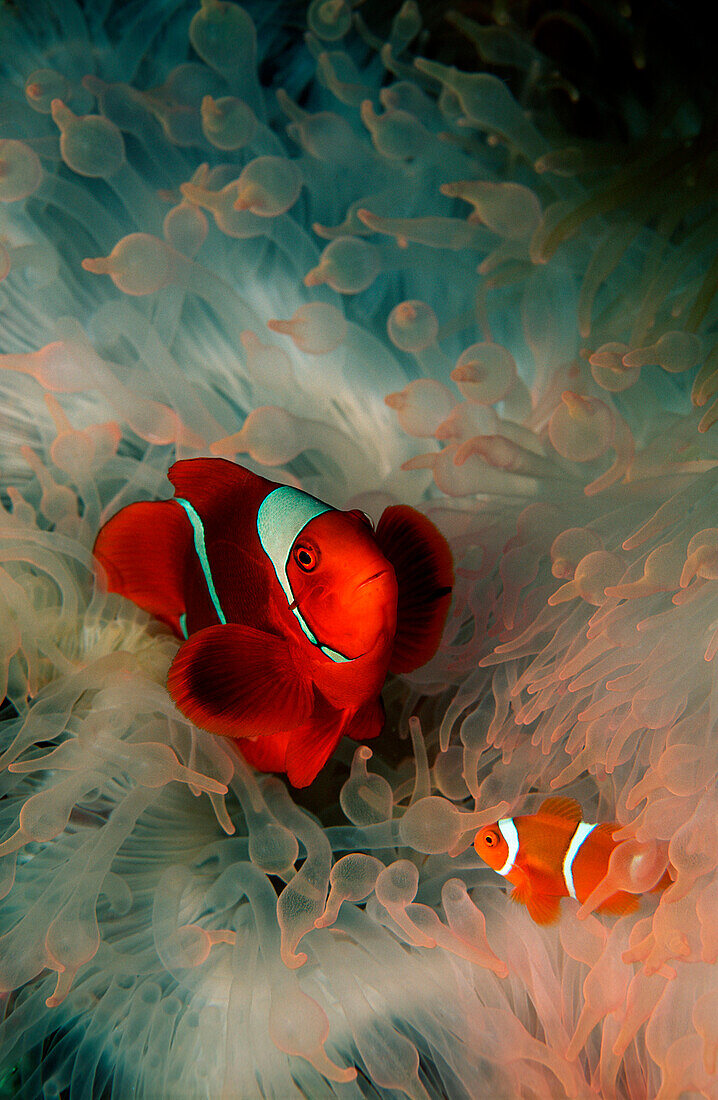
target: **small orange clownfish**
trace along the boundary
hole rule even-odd
[[[284,772],[296,788],[310,784],[344,735],[363,741],[379,735],[385,720],[380,694],[387,672],[408,672],[427,662],[437,650],[445,622],[454,578],[451,553],[445,539],[424,515],[405,505],[386,508],[376,528],[362,511],[340,511],[299,490],[267,480],[227,460],[203,458],[176,462],[167,474],[175,489],[175,499],[130,504],[109,520],[97,535],[93,553],[106,572],[108,586],[168,624],[184,640],[169,670],[167,687],[178,708],[195,723],[213,733],[233,738],[248,761],[261,770]]]
[[[581,808],[575,800],[563,797],[552,797],[545,800],[536,814],[503,819],[479,831],[474,840],[475,850],[483,861],[514,885],[512,900],[525,905],[534,921],[539,924],[552,924],[559,916],[561,897],[571,897],[583,903],[607,873],[610,856],[619,843],[612,836],[621,826],[615,823],[589,824],[583,821]],[[597,911],[615,914],[629,913],[639,907],[638,895],[618,890],[597,907]],[[672,880],[667,870],[653,890],[662,890],[671,884]]]

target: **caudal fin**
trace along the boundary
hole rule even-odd
[[[192,538],[191,526],[182,508],[172,500],[157,502],[138,502],[125,507],[103,526],[97,536],[93,550],[95,556],[105,571],[109,590],[119,593],[167,624],[181,637],[180,617],[185,611],[183,588],[184,563]]]

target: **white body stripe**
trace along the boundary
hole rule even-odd
[[[508,855],[505,863],[502,868],[498,869],[498,873],[504,877],[508,875],[512,869],[519,851],[519,839],[517,830],[513,818],[498,820],[498,827],[508,847]]]
[[[206,551],[205,541],[204,526],[200,516],[191,503],[184,498],[176,497],[176,501],[184,510],[190,521],[193,531],[195,551],[198,557],[205,579],[210,597],[218,617],[220,623],[225,625],[226,621],[214,583]],[[184,623],[180,620],[184,633],[186,630],[186,615],[184,615]]]
[[[585,841],[592,831],[596,828],[596,824],[588,824],[584,822],[579,822],[569,844],[563,863],[563,877],[570,897],[577,900],[572,873],[573,863],[578,852]]]

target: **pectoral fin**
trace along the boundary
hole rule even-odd
[[[554,923],[560,915],[560,897],[534,892],[529,882],[524,882],[513,889],[510,899],[526,906],[530,916],[537,924],[544,925]]]
[[[419,667],[431,659],[438,648],[448,611],[454,578],[452,556],[447,542],[432,522],[421,513],[406,505],[388,507],[381,517],[376,532],[377,543],[394,568],[398,587],[397,626],[394,645],[389,667],[392,672],[407,672]]]
[[[291,658],[287,644],[280,637],[249,627],[230,623],[208,627],[193,634],[178,652],[168,674],[167,685],[171,696],[181,711],[199,726],[213,733],[236,738],[255,738],[283,732],[303,725],[311,714],[313,699],[312,687],[300,676]]]

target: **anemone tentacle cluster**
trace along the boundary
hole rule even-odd
[[[623,145],[564,136],[549,103],[562,78],[502,6],[489,26],[454,11],[447,21],[477,55],[459,67],[409,0],[382,31],[349,0],[288,2],[19,0],[0,9],[0,729],[0,1096],[39,1098],[361,1097],[661,1100],[718,1095],[718,519],[715,137],[690,103],[653,120],[632,106]],[[458,581],[443,643],[430,665],[386,684],[387,730],[372,747],[345,745],[306,795],[248,767],[226,742],[195,727],[174,708],[164,682],[177,642],[160,623],[105,589],[91,554],[98,527],[128,502],[169,496],[168,465],[199,454],[227,457],[334,504],[375,515],[402,501],[426,511],[452,544]],[[559,924],[540,929],[472,852],[475,830],[510,813],[531,813],[551,791],[578,798],[588,821],[620,821],[623,839],[605,881],[583,905],[566,899]],[[674,884],[619,920],[593,912],[616,889],[648,892],[670,862]]]

